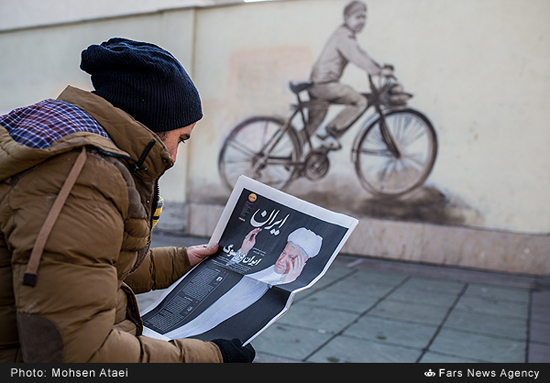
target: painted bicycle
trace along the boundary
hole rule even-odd
[[[401,196],[423,185],[433,168],[437,154],[438,146],[436,132],[427,115],[406,105],[412,94],[404,92],[402,87],[393,76],[369,78],[371,93],[363,93],[369,103],[361,117],[371,110],[371,116],[362,124],[355,137],[351,152],[351,158],[361,185],[372,194],[380,196]],[[307,130],[307,109],[315,100],[303,100],[300,95],[311,87],[311,82],[289,83],[292,92],[296,95],[297,103],[291,106],[293,110],[287,119],[274,116],[255,116],[246,119],[232,129],[222,145],[218,159],[219,174],[224,184],[230,191],[241,174],[282,190],[298,177],[305,177],[310,180],[317,180],[325,176],[330,169],[329,156],[331,149],[321,146],[316,146]],[[360,118],[349,126],[355,125]]]

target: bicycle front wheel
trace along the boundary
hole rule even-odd
[[[411,109],[404,109],[390,112],[384,116],[388,130],[398,149],[399,155],[397,156],[389,150],[380,130],[380,118],[373,122],[364,132],[355,148],[355,166],[357,175],[363,187],[373,194],[391,196],[399,196],[405,194],[422,185],[430,174],[436,158],[438,145],[436,133],[429,119],[418,111]]]
[[[284,189],[292,180],[297,173],[298,163],[301,156],[301,145],[295,129],[291,126],[286,126],[283,119],[267,116],[260,116],[247,119],[235,127],[226,139],[219,153],[218,164],[220,176],[227,189],[232,190],[239,176],[244,175],[278,189]]]

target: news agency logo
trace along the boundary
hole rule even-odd
[[[436,373],[430,369],[423,374],[427,377],[435,377],[436,375]]]
[[[532,370],[528,369],[524,370],[519,369],[517,370],[504,368],[500,369],[489,369],[489,370],[473,368],[467,368],[465,371],[461,370],[448,370],[444,368],[440,368],[436,373],[431,368],[423,374],[429,378],[437,377],[450,378],[488,378],[493,379],[495,378],[511,380],[517,378],[531,378],[529,379],[537,380],[540,374],[541,370]]]

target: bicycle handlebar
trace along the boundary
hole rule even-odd
[[[394,66],[390,64],[383,64],[385,65],[381,68],[384,69],[389,69],[392,71],[388,74],[382,74],[382,73],[378,75],[377,76],[386,80],[386,84],[391,80],[395,81],[396,82],[398,81],[397,77],[393,74]],[[371,89],[377,91],[382,88],[384,84],[379,84],[379,86],[376,86],[373,80],[373,76],[369,74],[368,73],[369,84],[370,82]]]

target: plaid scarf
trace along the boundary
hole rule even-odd
[[[63,101],[48,99],[30,106],[23,107],[16,109],[9,113],[0,117],[0,125],[6,128],[11,137],[18,143],[27,147],[45,149],[61,138],[69,134],[76,132],[88,132],[97,134],[109,139],[109,137],[105,130],[100,126],[98,122],[87,113],[73,105]]]

